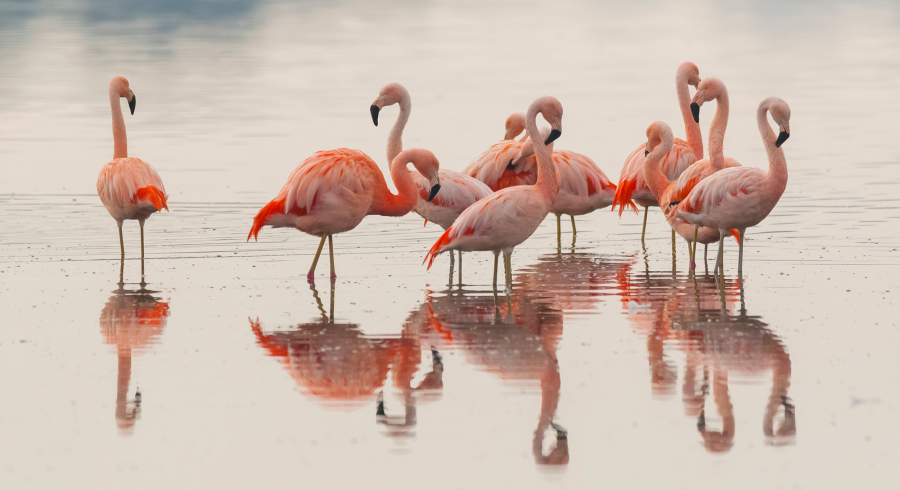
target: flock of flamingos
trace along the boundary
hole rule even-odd
[[[491,251],[494,255],[493,286],[497,285],[498,258],[502,251],[507,289],[512,285],[511,255],[515,247],[529,238],[550,212],[556,215],[559,235],[561,214],[578,216],[612,205],[614,209],[645,207],[643,239],[649,206],[660,207],[672,231],[673,248],[676,233],[687,241],[691,256],[690,271],[695,269],[696,243],[719,243],[715,272],[722,271],[724,237],[733,233],[739,244],[738,277],[742,275],[743,240],[746,229],[759,223],[771,212],[786,188],[787,170],[782,144],[789,138],[790,109],[784,100],[770,96],[759,103],[757,114],[758,126],[769,161],[769,171],[743,166],[724,154],[723,142],[729,113],[728,91],[721,79],[700,77],[698,66],[686,61],[676,71],[676,92],[685,127],[686,140],[676,139],[669,124],[654,121],[646,130],[646,141],[628,156],[615,186],[589,157],[567,150],[554,150],[554,143],[562,134],[563,107],[557,99],[548,96],[536,99],[524,114],[516,113],[507,118],[505,138],[482,153],[462,172],[440,169],[437,157],[425,148],[403,149],[402,134],[411,110],[411,96],[401,84],[393,83],[383,87],[369,110],[376,127],[381,109],[398,103],[401,110],[388,138],[387,153],[391,177],[398,193],[393,195],[375,161],[361,151],[343,148],[315,153],[295,168],[277,196],[258,211],[247,239],[257,236],[264,226],[295,228],[321,238],[307,278],[311,282],[327,237],[332,281],[336,279],[332,235],[356,228],[367,215],[402,216],[412,211],[445,229],[426,255],[429,269],[439,253],[455,251],[464,251]],[[114,77],[109,86],[115,157],[101,169],[96,187],[101,200],[118,225],[122,260],[124,264],[123,220],[138,220],[141,230],[142,274],[144,253],[143,222],[154,213],[168,208],[165,188],[157,171],[141,159],[129,156],[120,98],[126,98],[133,115],[137,100],[125,77]],[[710,129],[706,159],[699,124],[701,105],[714,99],[718,105]],[[538,112],[551,127],[539,130],[536,120]],[[778,127],[778,135],[770,128],[769,115]],[[692,98],[688,86],[697,88]],[[514,140],[525,130],[522,140]]]

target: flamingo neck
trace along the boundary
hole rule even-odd
[[[529,110],[526,119],[526,132],[531,140],[537,162],[538,174],[535,186],[544,198],[551,202],[555,199],[560,187],[560,178],[557,169],[552,160],[552,145],[545,145],[540,133],[536,125],[536,116],[539,108],[533,106]]]
[[[774,146],[777,138],[768,121],[768,115],[769,105],[765,100],[758,108],[757,116],[758,126],[765,148],[769,162],[769,170],[766,178],[769,183],[768,189],[773,192],[779,198],[786,187],[788,176],[786,161],[783,149]]]
[[[384,189],[376,212],[369,214],[376,214],[388,216],[401,216],[405,215],[414,209],[419,197],[417,188],[414,181],[411,173],[407,166],[408,161],[395,159],[391,161],[390,171],[393,182],[399,194],[392,194],[386,186]]]
[[[112,116],[112,125],[114,144],[114,159],[123,158],[127,158],[127,137],[123,114],[121,108],[121,98],[118,91],[113,92],[113,86],[110,89],[110,104]]]
[[[653,195],[657,200],[660,206],[665,205],[661,201],[668,186],[671,185],[667,177],[660,168],[659,163],[668,153],[671,149],[673,145],[673,138],[670,132],[668,135],[664,134],[661,143],[652,151],[646,157],[644,163],[644,177],[648,187]],[[668,210],[663,209],[665,213]]]
[[[729,115],[729,99],[727,91],[723,85],[720,93],[716,99],[717,103],[717,108],[710,127],[709,142],[708,142],[710,162],[714,172],[725,168],[724,149],[724,138]]]
[[[403,131],[408,121],[411,109],[411,100],[407,94],[399,101],[400,111],[399,115],[389,135],[387,147],[387,157],[390,165],[403,149],[402,138]]]
[[[702,133],[699,124],[694,121],[690,108],[691,100],[691,96],[689,91],[688,74],[679,71],[676,75],[676,91],[678,100],[684,123],[687,142],[695,156],[697,161],[703,158],[703,146]]]

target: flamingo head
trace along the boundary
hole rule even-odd
[[[691,109],[695,122],[699,123],[699,114],[700,108],[705,102],[717,99],[724,94],[727,94],[727,90],[721,80],[713,77],[708,77],[700,82],[697,86],[697,91],[692,100]]]
[[[561,123],[563,112],[562,104],[555,98],[550,96],[547,96],[536,99],[529,108],[526,118],[533,121],[539,111],[545,120],[550,124],[551,130],[549,135],[544,142],[544,145],[548,145],[557,139],[561,136]]]
[[[438,160],[433,153],[428,150],[419,148],[413,148],[402,151],[392,162],[392,168],[395,164],[404,166],[408,163],[412,163],[419,172],[429,183],[430,189],[427,201],[431,202],[435,197],[441,188],[439,176],[439,164]]]
[[[789,125],[790,113],[790,109],[788,105],[783,99],[773,97],[769,104],[769,112],[776,123],[779,127],[779,134],[775,143],[775,147],[779,147],[790,137],[790,129]]]
[[[109,88],[110,94],[119,97],[123,97],[128,100],[130,112],[133,116],[136,106],[136,98],[134,92],[130,89],[128,80],[125,77],[117,76],[111,80]]]
[[[512,113],[507,119],[505,123],[505,130],[504,140],[512,140],[514,139],[525,130],[525,113]]]
[[[375,126],[378,126],[378,116],[381,109],[387,106],[400,103],[402,109],[405,106],[408,111],[410,103],[410,97],[408,91],[400,83],[390,83],[382,88],[377,97],[370,107],[370,112]]]
[[[697,88],[701,81],[699,74],[699,69],[693,62],[684,62],[679,67],[676,73],[676,79],[684,81],[682,82]]]
[[[660,157],[670,151],[674,143],[674,137],[671,128],[667,123],[660,121],[656,121],[649,126],[646,131],[647,141],[645,148],[645,157],[648,157],[651,152]]]

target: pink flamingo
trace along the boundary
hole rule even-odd
[[[111,216],[116,220],[119,232],[121,257],[120,276],[120,284],[123,280],[125,251],[122,228],[125,219],[135,219],[139,222],[141,233],[141,273],[144,278],[144,238],[143,229],[145,220],[152,214],[163,209],[168,210],[166,192],[160,176],[152,166],[138,158],[127,156],[127,136],[120,101],[124,96],[128,101],[132,115],[136,106],[136,98],[126,78],[118,76],[111,79],[109,92],[114,143],[114,153],[113,160],[107,163],[100,172],[97,183],[98,195]]]
[[[573,236],[576,231],[574,216],[584,215],[612,204],[616,191],[616,187],[589,157],[569,150],[553,150],[552,159],[559,173],[560,179],[560,188],[550,212],[556,216],[558,247],[561,243],[561,214],[570,215]],[[530,159],[534,152],[532,140],[526,138],[518,155],[509,165],[519,168],[534,168],[534,163],[526,163],[524,159]],[[533,184],[531,177],[536,181],[535,172],[525,172],[519,175],[529,175],[529,184]],[[541,131],[541,139],[546,139],[550,132],[544,127]]]
[[[435,243],[426,256],[429,268],[437,255],[447,250],[490,251],[494,252],[494,269],[493,284],[496,289],[497,263],[499,253],[503,251],[507,288],[512,286],[511,255],[515,247],[530,237],[550,211],[560,186],[559,175],[551,161],[552,144],[561,134],[562,105],[554,97],[542,97],[532,103],[526,115],[526,130],[532,141],[537,141],[540,136],[536,124],[536,117],[539,111],[552,127],[550,135],[543,143],[535,145],[538,173],[535,185],[515,186],[498,191],[466,209],[455,222]]]
[[[514,140],[517,136],[525,131],[526,124],[525,119],[525,114],[520,112],[509,115],[505,123],[505,129],[506,131],[503,140]],[[518,141],[523,142],[527,139],[527,134]]]
[[[676,180],[683,171],[696,161],[703,158],[702,135],[699,126],[699,108],[695,109],[691,106],[691,100],[688,85],[698,86],[700,82],[699,69],[692,62],[684,62],[678,67],[675,78],[677,95],[686,131],[687,141],[675,139],[673,148],[660,163],[661,169],[670,182]],[[645,157],[645,144],[642,144],[628,156],[622,169],[613,204],[613,211],[618,204],[620,217],[626,205],[637,211],[634,201],[645,208],[641,240],[644,241],[649,206],[660,206],[645,183],[643,169]],[[673,247],[674,245],[674,229],[673,231]]]
[[[526,165],[518,166],[511,165],[512,160],[516,157],[528,138],[527,133],[518,141],[514,140],[525,127],[525,115],[521,113],[513,113],[505,120],[506,131],[503,139],[478,156],[464,169],[463,173],[485,184],[494,192],[504,188],[516,185],[533,185],[536,179],[533,160],[526,162]]]
[[[460,214],[471,205],[494,192],[481,181],[462,173],[441,168],[438,172],[440,195],[435,197],[429,193],[435,192],[431,181],[418,172],[411,172],[420,196],[413,210],[427,221],[435,222],[445,230],[449,228]],[[387,157],[390,162],[403,150],[402,134],[411,110],[411,98],[406,88],[397,83],[391,83],[382,88],[377,99],[373,103],[370,109],[374,124],[378,126],[378,116],[381,109],[394,104],[400,104],[400,113],[389,135],[387,147]],[[507,120],[507,132],[516,131],[516,127],[524,127],[524,115],[513,114]],[[462,251],[459,251],[460,268],[459,275],[461,281]],[[455,261],[451,252],[451,271]],[[519,129],[513,136],[521,132]]]
[[[737,167],[723,169],[701,181],[685,199],[673,209],[674,215],[696,225],[720,229],[719,251],[716,266],[717,270],[722,266],[724,234],[726,230],[733,228],[739,232],[739,256],[738,277],[742,275],[743,240],[746,228],[756,225],[766,218],[777,203],[785,190],[788,176],[785,156],[781,146],[789,137],[790,108],[784,100],[776,97],[770,97],[763,100],[758,107],[757,120],[759,129],[769,161],[769,172],[753,167]],[[767,113],[771,113],[773,119],[779,127],[780,134],[776,137],[768,122]]]
[[[439,162],[430,151],[423,149],[409,149],[399,153],[390,163],[390,173],[398,194],[391,194],[382,173],[372,159],[360,151],[344,148],[317,152],[302,162],[291,174],[278,195],[258,212],[247,239],[256,238],[263,226],[290,227],[321,238],[313,263],[307,275],[308,281],[313,282],[315,269],[327,236],[328,239],[332,281],[336,280],[332,235],[354,229],[368,215],[402,216],[413,210],[419,197],[415,182],[406,164],[412,163],[421,174],[427,177],[432,186],[429,198],[433,198],[440,188],[438,174]]]
[[[690,269],[694,271],[695,265],[692,244],[698,242],[708,244],[719,240],[720,234],[717,229],[702,227],[698,228],[682,219],[677,218],[669,212],[671,204],[675,201],[675,197],[677,186],[677,182],[670,182],[660,168],[659,163],[672,150],[674,139],[670,126],[664,122],[658,121],[651,124],[646,131],[648,141],[645,146],[644,180],[663,211],[667,222],[674,232],[686,240],[692,251]]]

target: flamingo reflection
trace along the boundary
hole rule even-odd
[[[762,429],[767,444],[780,445],[792,443],[796,432],[795,409],[787,394],[790,385],[791,361],[780,338],[758,317],[749,316],[744,308],[740,282],[734,282],[723,287],[711,276],[683,276],[647,273],[644,277],[631,277],[628,284],[623,284],[623,300],[635,330],[646,334],[651,374],[651,388],[654,394],[673,394],[676,388],[677,372],[665,354],[667,345],[683,352],[685,357],[682,397],[685,414],[696,418],[698,431],[708,452],[728,452],[733,445],[735,434],[735,417],[729,389],[729,373],[758,376],[768,371],[772,373],[772,386],[763,416]],[[707,423],[707,399],[711,392],[722,427],[714,431]]]
[[[258,344],[270,355],[278,359],[284,368],[307,396],[327,409],[354,410],[375,400],[377,404],[377,422],[387,427],[389,436],[406,437],[414,435],[412,431],[416,424],[416,401],[420,398],[426,400],[438,398],[443,385],[443,364],[439,352],[432,346],[432,369],[416,387],[412,383],[421,363],[423,342],[427,346],[427,336],[415,325],[408,323],[404,325],[400,336],[375,336],[365,335],[358,324],[334,321],[333,306],[334,288],[332,284],[330,312],[326,314],[314,285],[309,285],[320,308],[321,320],[302,323],[285,330],[266,332],[259,321],[249,321]],[[391,374],[394,388],[400,392],[404,403],[404,415],[400,417],[388,416],[382,391]]]
[[[122,283],[109,299],[100,314],[100,328],[106,344],[116,345],[118,356],[117,392],[115,410],[115,419],[122,435],[132,435],[136,421],[140,414],[142,396],[138,387],[131,401],[128,396],[133,355],[139,355],[161,335],[166,325],[169,314],[169,304],[153,295],[158,292],[145,289],[145,283],[138,290],[127,290]]]

